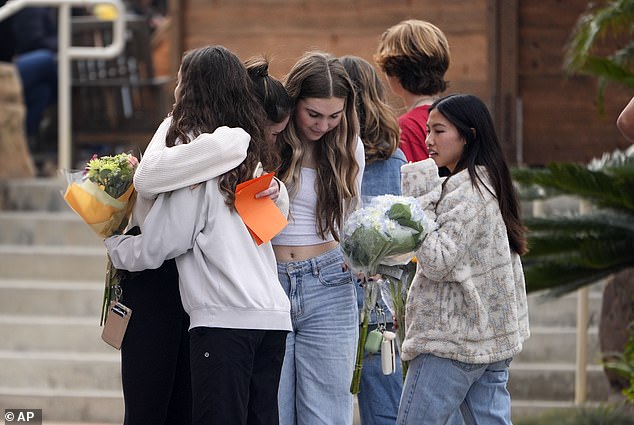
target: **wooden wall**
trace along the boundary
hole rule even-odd
[[[488,98],[489,94],[487,76],[488,49],[486,32],[487,24],[487,0],[454,0],[450,2],[411,0],[326,0],[184,0],[178,2],[183,17],[181,33],[183,50],[208,44],[222,44],[244,59],[254,55],[267,54],[272,60],[272,74],[282,78],[299,56],[307,50],[316,49],[327,51],[339,56],[350,54],[360,56],[374,63],[372,58],[380,36],[387,28],[405,19],[415,18],[429,21],[440,27],[447,35],[452,51],[452,61],[447,77],[450,82],[450,91],[467,91]],[[396,108],[402,105],[393,98]]]
[[[615,127],[615,118],[633,94],[617,86],[610,86],[606,94],[606,113],[601,117],[595,107],[596,81],[589,77],[568,77],[562,69],[564,47],[578,17],[584,10],[589,0],[453,0],[444,2],[423,0],[170,0],[170,13],[175,21],[173,72],[184,50],[208,44],[223,44],[244,59],[263,53],[272,59],[272,74],[282,78],[298,57],[306,50],[319,49],[338,55],[354,54],[371,61],[380,36],[384,30],[404,19],[414,18],[428,20],[441,28],[448,37],[453,57],[447,76],[450,83],[449,92],[469,92],[482,97],[491,107],[509,161],[541,166],[551,161],[586,161],[605,152],[628,145]],[[392,96],[391,101],[401,112],[401,102]]]
[[[521,0],[519,10],[519,97],[522,107],[522,124],[521,128],[524,162],[532,166],[554,161],[586,162],[607,152],[629,146],[616,127],[615,122],[618,115],[634,93],[619,86],[610,84],[606,93],[605,115],[601,116],[596,107],[596,79],[583,76],[568,77],[562,69],[564,48],[577,19],[586,8],[588,0]]]

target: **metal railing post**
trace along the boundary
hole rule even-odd
[[[123,49],[125,42],[124,36],[125,32],[125,7],[120,0],[9,0],[4,6],[0,7],[0,21],[15,13],[25,7],[36,6],[47,6],[58,7],[59,12],[58,19],[58,124],[58,168],[67,169],[71,168],[72,150],[71,78],[70,73],[70,60],[77,59],[111,58],[118,55]],[[84,7],[98,4],[111,4],[117,11],[115,20],[113,22],[113,39],[110,45],[102,47],[75,47],[71,45],[71,7]]]
[[[586,402],[587,396],[587,371],[588,349],[588,333],[589,311],[589,286],[584,286],[577,291],[577,326],[576,349],[575,386],[575,405],[580,406]],[[586,200],[581,200],[579,211],[582,215],[590,212],[592,206],[590,202]]]
[[[58,18],[58,167],[61,169],[70,169],[72,158],[72,120],[70,76],[70,57],[68,51],[71,45],[70,8],[69,4],[60,4]]]

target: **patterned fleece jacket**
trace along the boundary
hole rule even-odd
[[[423,353],[473,364],[491,363],[512,357],[521,351],[523,342],[529,337],[528,311],[524,277],[519,254],[510,251],[505,225],[485,167],[477,167],[477,173],[489,188],[478,182],[479,189],[473,186],[468,171],[464,170],[448,178],[443,186],[435,161],[429,159],[405,165],[401,168],[403,195],[415,196],[424,208],[427,215],[437,225],[426,237],[420,249],[416,252],[418,267],[408,295],[405,321],[406,331],[402,355],[403,360],[410,360]]]

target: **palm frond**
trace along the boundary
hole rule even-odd
[[[587,214],[573,213],[528,218],[523,221],[528,229],[529,252],[523,257],[523,261],[528,291],[548,290],[548,295],[558,296],[595,282],[608,275],[634,266],[634,147],[624,152],[618,150],[593,160],[588,166],[569,163],[553,163],[542,169],[512,169],[514,181],[521,187],[532,187],[533,191],[545,196],[550,193],[571,195],[591,201],[594,208]]]
[[[598,42],[598,38],[606,36],[609,33],[617,37],[623,34],[630,34],[632,29],[631,24],[634,20],[634,2],[631,0],[616,0],[607,3],[601,8],[595,9],[581,15],[578,19],[567,46],[564,63],[565,69],[573,73],[582,68],[585,61]]]
[[[531,232],[538,233],[546,232],[552,234],[556,237],[562,237],[562,235],[573,233],[585,233],[604,237],[613,234],[634,233],[634,214],[629,214],[625,213],[599,210],[593,213],[581,215],[567,216],[539,217],[534,217],[525,219],[525,223]]]
[[[576,73],[589,75],[601,78],[606,83],[609,81],[618,83],[630,88],[634,88],[634,74],[624,67],[616,62],[612,57],[600,57],[591,55],[586,57],[583,63],[576,69]]]
[[[546,296],[558,297],[574,291],[580,288],[594,283],[612,274],[622,270],[622,268],[606,269],[597,270],[575,266],[568,266],[560,264],[541,263],[533,265],[529,264],[524,264],[524,271],[526,282],[526,288],[529,293],[533,292],[544,291]]]
[[[553,163],[548,165],[546,169],[535,170],[529,169],[516,169],[512,170],[514,180],[518,183],[520,194],[532,193],[532,199],[542,198],[559,194],[568,194],[577,196],[595,203],[598,207],[614,209],[627,212],[634,212],[634,157],[627,157],[617,166],[596,167],[592,168],[572,163]],[[541,192],[535,185],[545,189]]]
[[[634,168],[634,144],[624,151],[617,149],[612,152],[605,153],[599,158],[595,158],[590,161],[587,168],[594,171],[605,170],[609,173],[611,169],[630,168]]]
[[[550,290],[551,295],[560,295],[596,281],[612,273],[631,267],[634,263],[634,216],[623,214],[596,214],[596,215],[531,219],[526,221],[529,231],[529,253],[523,257],[524,268],[528,291]]]
[[[634,40],[631,40],[623,47],[619,49],[613,54],[611,56],[615,63],[625,68],[630,68],[634,59]]]
[[[634,75],[629,70],[633,59],[634,47],[630,43],[623,48],[609,54],[598,56],[595,52],[600,51],[601,43],[608,35],[617,38],[631,35],[633,31],[634,13],[634,0],[611,0],[598,8],[594,8],[580,16],[572,32],[565,50],[563,66],[564,70],[570,74],[584,74],[596,77],[598,82],[597,93],[597,106],[601,115],[604,110],[604,102],[605,90],[608,82],[614,82],[634,89]]]

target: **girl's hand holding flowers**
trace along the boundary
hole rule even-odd
[[[100,237],[105,238],[117,233],[122,233],[127,225],[134,201],[134,195],[133,176],[139,162],[137,158],[127,153],[122,153],[117,155],[99,157],[95,154],[86,165],[85,170],[74,172],[65,171],[68,185],[64,194],[64,199],[68,204]],[[108,258],[104,295],[102,305],[101,324],[104,323],[107,313],[107,307],[112,300],[118,296],[119,274]]]
[[[402,326],[404,319],[404,297],[414,272],[411,261],[433,223],[427,219],[415,198],[392,195],[383,195],[371,199],[368,205],[352,213],[344,225],[342,247],[347,262],[357,274],[372,277],[365,280],[365,295],[360,317],[362,325],[359,337],[355,367],[350,390],[353,394],[358,393],[363,361],[364,348],[368,330],[368,319],[377,302],[377,297],[383,297],[392,312],[393,316]],[[393,275],[398,270],[398,278],[386,275],[388,270]],[[402,335],[397,340],[400,349]],[[401,326],[401,334],[405,327]]]

